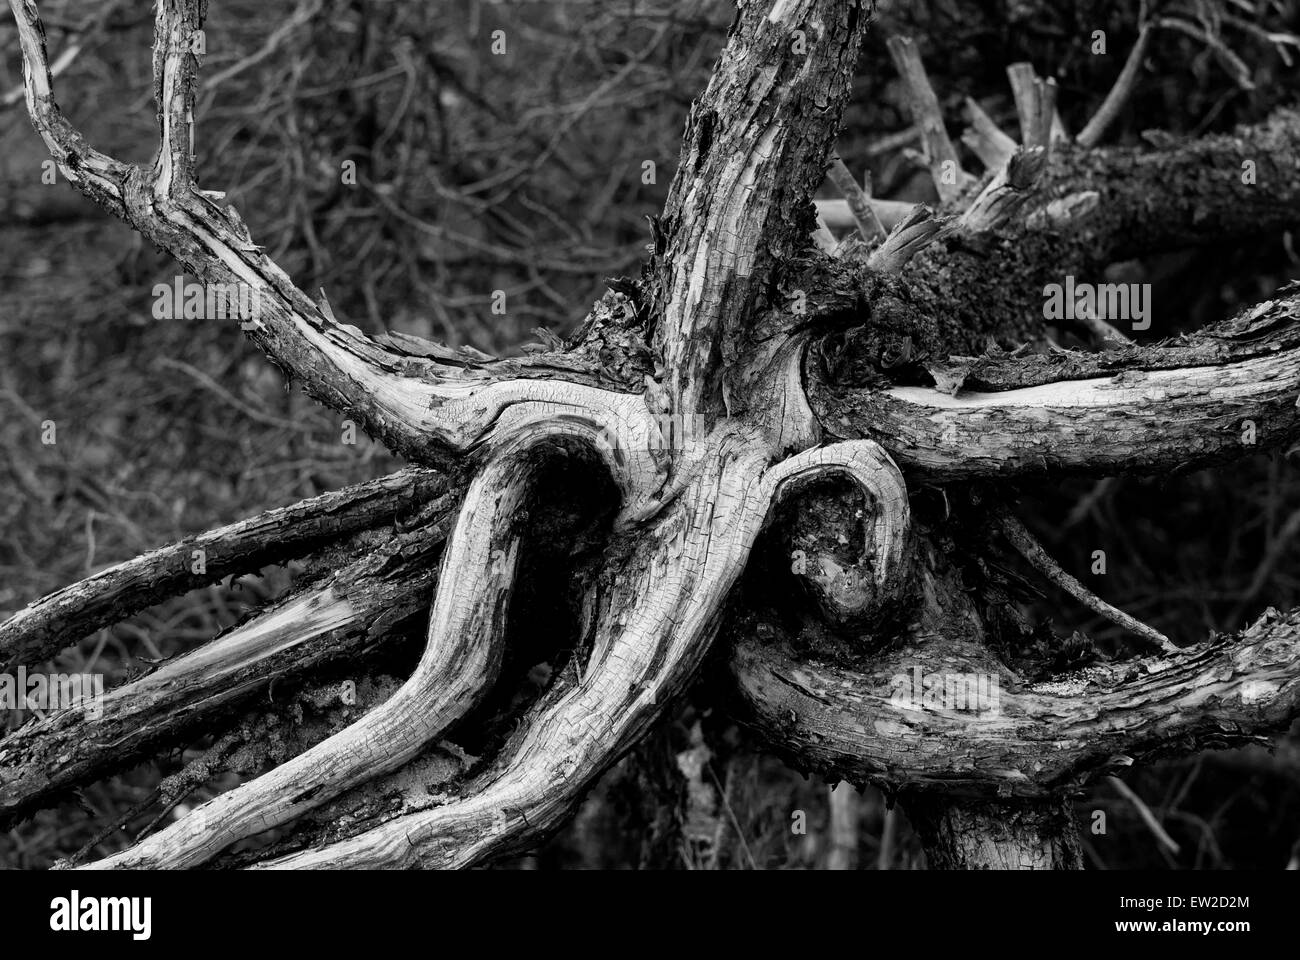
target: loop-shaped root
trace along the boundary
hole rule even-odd
[[[470,784],[464,797],[440,799],[439,805],[406,815],[344,841],[271,860],[258,866],[277,868],[459,868],[515,850],[556,826],[602,773],[654,722],[667,702],[684,688],[717,631],[726,597],[737,580],[774,501],[789,492],[793,483],[822,472],[844,470],[883,504],[874,531],[882,585],[896,574],[907,522],[906,501],[898,471],[874,442],[848,443],[806,452],[766,471],[760,446],[737,432],[723,435],[718,451],[618,565],[601,598],[594,647],[581,679],[571,688],[555,692],[536,707],[491,769]]]

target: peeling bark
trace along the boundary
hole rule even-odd
[[[617,280],[564,348],[507,361],[393,334],[370,338],[306,295],[262,252],[221,194],[196,189],[188,132],[198,79],[188,41],[203,23],[200,0],[163,0],[157,6],[154,73],[160,125],[158,154],[146,169],[95,153],[58,111],[34,2],[10,0],[23,47],[29,115],[68,180],[208,282],[247,284],[259,307],[243,326],[256,346],[310,393],[410,460],[457,469],[444,478],[415,470],[203,535],[223,573],[326,547],[338,568],[199,649],[113,691],[101,719],[58,715],[0,742],[0,816],[14,816],[177,737],[277,677],[307,678],[314,666],[371,651],[423,609],[437,579],[423,656],[411,678],[349,725],[97,867],[197,867],[241,840],[307,815],[309,830],[251,865],[267,867],[469,866],[524,848],[563,822],[597,778],[642,738],[703,662],[773,510],[847,479],[862,537],[819,530],[806,501],[784,542],[805,544],[815,567],[794,572],[820,614],[794,623],[748,597],[726,629],[732,679],[753,727],[798,767],[904,792],[937,866],[1077,867],[1062,799],[1086,779],[1134,756],[1256,740],[1300,713],[1300,614],[1271,612],[1243,631],[1164,656],[1101,664],[1044,681],[1010,665],[938,540],[913,522],[904,475],[941,482],[1045,473],[1159,471],[1224,460],[1296,437],[1300,368],[1295,295],[1193,336],[1101,354],[981,352],[989,338],[1015,348],[1038,333],[1042,286],[1138,253],[1292,226],[1300,218],[1299,115],[1284,112],[1254,129],[1146,150],[1087,151],[1055,142],[1052,85],[1014,70],[1027,150],[1017,153],[975,112],[981,156],[1001,159],[980,190],[945,190],[945,210],[912,209],[879,245],[849,244],[827,258],[811,250],[812,194],[823,178],[871,6],[857,0],[744,1],[708,87],[692,107],[677,172],[642,284]],[[547,452],[599,462],[620,500],[592,575],[576,577],[583,613],[573,655],[508,733],[492,729],[484,757],[444,756],[448,727],[492,701],[520,576],[515,554]],[[114,568],[32,606],[0,628],[6,659],[48,655],[78,634],[198,582],[183,568],[189,541]],[[919,674],[982,676],[996,710],[898,696]],[[916,51],[895,43],[921,114],[934,114]],[[420,509],[383,544],[375,533],[405,503]],[[929,122],[927,141],[936,164],[953,154],[946,132]],[[465,477],[471,478],[449,539],[444,529]],[[1244,160],[1257,165],[1254,185],[1239,177]]]
[[[1039,230],[1015,223],[976,242],[964,234],[936,243],[916,258],[886,301],[873,289],[859,262],[851,260],[811,263],[802,285],[809,292],[810,310],[831,317],[850,315],[877,333],[859,340],[872,353],[849,357],[847,370],[866,370],[884,333],[911,336],[914,355],[936,359],[982,352],[990,339],[1009,349],[1039,338],[1046,283],[1062,283],[1067,275],[1098,283],[1107,264],[1148,254],[1230,240],[1250,242],[1300,225],[1300,112],[1282,109],[1264,122],[1232,133],[1179,142],[1170,137],[1159,149],[1121,148],[1090,150],[1056,143],[1027,208],[1046,210],[1050,204],[1092,193],[1087,215],[1055,227],[1051,218],[1039,218]],[[1242,183],[1245,162],[1254,163],[1255,183]]]
[[[731,663],[745,715],[766,742],[800,768],[858,784],[942,791],[945,795],[1042,797],[1074,788],[1114,763],[1200,749],[1263,742],[1267,735],[1284,731],[1300,706],[1300,612],[1269,612],[1239,634],[1215,638],[1171,656],[1100,664],[1047,681],[1027,683],[970,636],[956,640],[951,615],[931,609],[901,647],[849,668],[795,652],[771,623],[739,627]],[[981,676],[997,682],[996,710],[956,709],[915,704],[898,693],[911,694],[917,672],[922,676]]]
[[[703,95],[692,105],[676,174],[660,222],[652,271],[656,276],[656,302],[663,314],[653,327],[653,344],[665,368],[661,410],[710,417],[736,412],[722,384],[724,366],[734,363],[746,346],[745,333],[760,309],[769,305],[770,283],[785,261],[806,249],[814,218],[809,199],[822,180],[871,8],[859,0],[782,0],[772,5],[750,0],[742,5],[725,50]]]
[[[197,865],[232,843],[285,822],[371,777],[396,769],[414,757],[426,744],[467,711],[496,676],[503,652],[504,625],[515,573],[516,545],[526,513],[522,508],[537,464],[527,444],[492,461],[470,485],[442,559],[442,570],[470,569],[478,575],[457,578],[455,588],[438,591],[430,615],[427,648],[413,675],[392,697],[342,732],[260,777],[217,797],[185,819],[124,852],[90,866],[107,868],[184,867]]]
[[[1154,472],[1197,467],[1284,445],[1300,436],[1300,348],[1296,346],[1299,296],[1255,306],[1221,327],[1168,346],[1123,349],[1099,355],[1059,353],[1044,356],[953,359],[948,391],[920,385],[813,393],[813,403],[830,434],[845,438],[866,436],[879,440],[907,471],[938,479],[1036,474]],[[973,381],[993,390],[952,388]]]

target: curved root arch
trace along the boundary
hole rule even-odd
[[[538,446],[591,432],[573,425],[544,433],[522,431],[496,451],[471,483],[444,552],[438,589],[431,612],[425,651],[413,675],[391,698],[341,732],[260,777],[212,799],[175,824],[123,852],[93,864],[89,868],[184,868],[200,864],[235,842],[287,822],[373,777],[398,769],[474,705],[496,679],[503,656],[506,619],[515,579],[517,544],[527,519],[526,501],[539,468]]]
[[[517,849],[558,824],[594,782],[656,720],[669,700],[684,688],[716,634],[727,596],[739,577],[774,502],[791,493],[803,479],[827,472],[847,472],[881,503],[872,536],[881,559],[875,575],[882,586],[897,575],[907,528],[906,496],[896,467],[876,444],[865,440],[809,451],[768,470],[761,448],[745,432],[732,428],[716,433],[705,466],[609,576],[600,604],[594,648],[582,678],[568,691],[557,691],[533,709],[520,734],[508,744],[493,768],[473,782],[464,797],[439,796],[430,809],[413,813],[336,844],[278,858],[258,866],[276,868],[462,867]]]

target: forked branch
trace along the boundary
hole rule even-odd
[[[524,361],[493,361],[473,352],[431,350],[417,356],[385,347],[352,326],[336,321],[326,301],[312,302],[256,244],[237,212],[216,193],[196,189],[195,161],[191,154],[198,67],[195,36],[202,27],[206,4],[200,0],[162,0],[156,5],[154,77],[160,124],[159,150],[148,170],[117,161],[93,150],[62,114],[54,100],[44,34],[34,0],[9,0],[18,28],[24,59],[29,114],[63,174],[86,195],[121,218],[208,283],[248,287],[249,316],[240,316],[242,330],[287,374],[301,380],[309,395],[351,418],[392,450],[416,461],[445,465],[451,457],[490,440],[489,432],[499,414],[519,404],[540,416],[565,385],[611,385],[601,370],[574,357],[540,355]]]

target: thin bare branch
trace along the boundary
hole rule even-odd
[[[831,160],[827,172],[832,182],[844,197],[856,228],[863,239],[869,242],[882,241],[887,235],[887,231],[880,221],[865,192],[839,157],[835,156]]]
[[[951,203],[961,194],[973,178],[962,169],[954,146],[947,133],[941,108],[927,75],[918,50],[910,38],[895,36],[887,40],[887,47],[896,68],[905,81],[909,94],[909,107],[914,122],[921,127],[932,177],[942,203]]]
[[[1142,27],[1117,80],[1096,112],[1089,120],[1076,139],[1080,146],[1091,147],[1096,145],[1122,110],[1129,98],[1135,85],[1153,33],[1153,27],[1149,24]]]
[[[1167,655],[1177,655],[1180,651],[1167,637],[1098,597],[1076,578],[1062,569],[1022,522],[1006,506],[996,505],[990,510],[1004,537],[1033,566],[1048,579],[1091,610],[1155,646]]]
[[[1000,129],[976,101],[968,97],[966,103],[970,125],[963,134],[963,141],[980,159],[987,169],[994,170],[1002,169],[1016,151],[1017,145],[1016,141]]]

